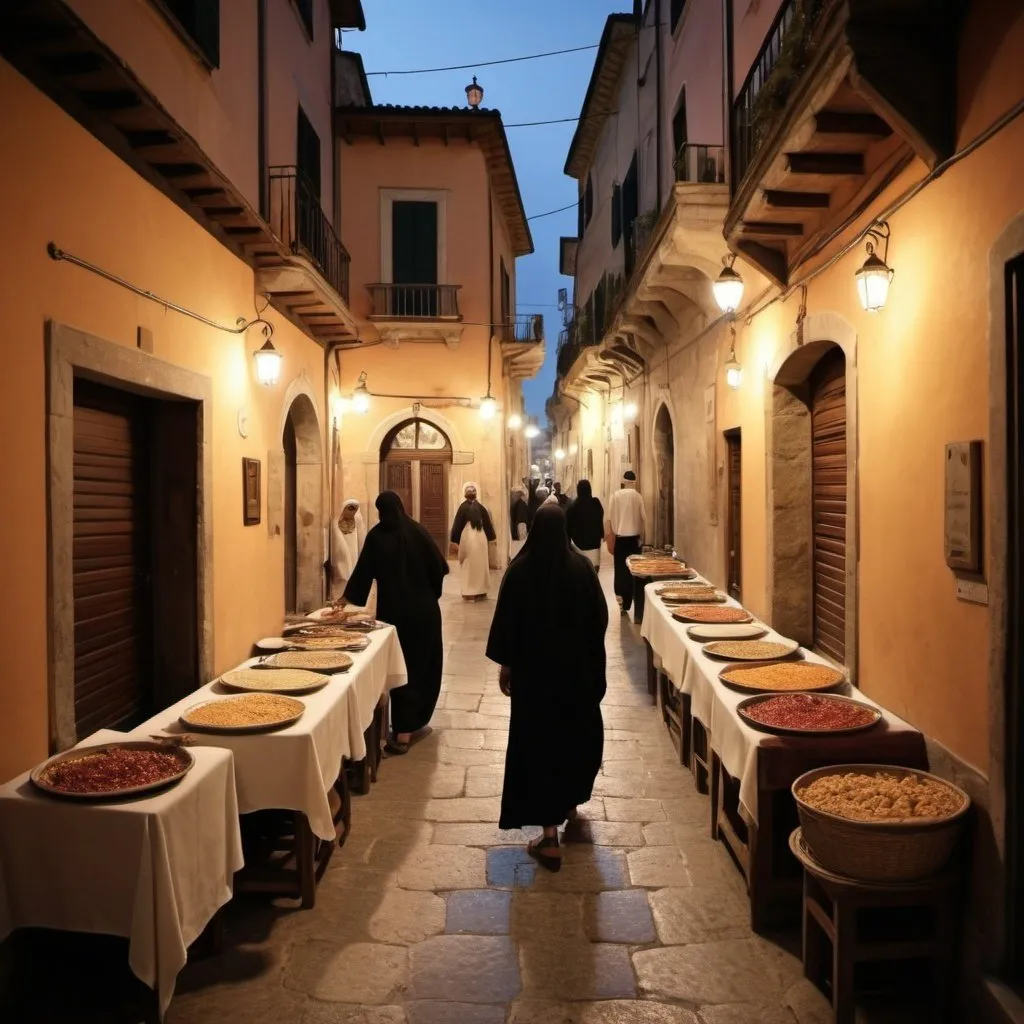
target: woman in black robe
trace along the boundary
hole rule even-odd
[[[511,716],[499,827],[508,830],[533,825],[543,826],[543,836],[529,845],[527,850],[543,865],[554,872],[562,866],[557,826],[575,817],[576,807],[589,801],[603,754],[603,724],[600,707],[606,688],[605,632],[609,621],[606,599],[589,561],[569,547],[564,512],[554,503],[538,509],[526,545],[504,574],[485,654],[501,666],[501,689],[511,697]]]
[[[600,564],[600,548],[604,538],[604,512],[601,502],[593,496],[590,482],[584,478],[577,482],[577,499],[566,511],[568,537],[578,550],[598,569]]]
[[[406,515],[400,497],[393,491],[383,491],[375,501],[380,522],[370,530],[340,602],[365,606],[373,581],[377,582],[377,617],[395,626],[406,663],[408,684],[390,691],[393,736],[387,748],[391,754],[403,754],[408,751],[412,734],[424,728],[432,717],[440,692],[443,664],[442,620],[438,603],[449,567],[430,535],[421,525]]]

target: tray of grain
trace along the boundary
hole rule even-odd
[[[752,616],[743,609],[723,604],[719,605],[690,605],[673,609],[672,617],[681,622],[692,623],[718,623],[743,624],[752,622]]]
[[[793,657],[799,650],[799,643],[793,640],[775,641],[757,639],[755,640],[718,640],[705,644],[702,649],[704,654],[717,659],[732,661],[771,661]]]
[[[366,616],[337,622],[325,621],[306,621],[295,624],[287,624],[283,627],[282,634],[286,639],[294,637],[325,636],[335,636],[339,634],[365,633],[382,627],[386,625]]]
[[[297,651],[282,651],[268,657],[262,662],[263,666],[278,669],[305,669],[315,672],[331,674],[349,670],[353,663],[352,657],[343,651],[331,650],[323,650]]]
[[[200,731],[219,733],[248,733],[269,731],[284,728],[298,721],[306,708],[302,702],[293,698],[271,693],[244,693],[205,701],[191,706],[182,713],[180,720],[186,727]]]
[[[711,587],[694,587],[687,591],[682,590],[667,592],[659,595],[662,601],[667,605],[675,605],[689,603],[724,603],[727,599],[725,595]]]
[[[731,664],[724,667],[719,674],[721,681],[737,689],[755,692],[805,692],[831,689],[845,682],[845,674],[839,670],[823,664],[804,661],[774,661],[768,662]]]
[[[838,694],[798,692],[755,695],[740,701],[736,709],[741,719],[752,728],[779,735],[821,736],[850,734],[874,728],[882,718],[881,712],[869,705]]]
[[[708,642],[718,640],[751,640],[763,638],[768,632],[767,628],[756,623],[712,623],[708,624],[690,626],[687,630],[687,634],[691,639],[701,642]]]
[[[290,637],[285,640],[287,648],[302,651],[324,650],[331,651],[356,651],[365,650],[370,644],[369,637],[356,633],[340,633],[336,635],[326,636]]]
[[[326,686],[330,678],[324,674],[302,669],[260,668],[235,669],[224,673],[219,679],[220,684],[229,689],[251,692],[276,693],[308,693]]]
[[[814,769],[801,776],[791,785],[806,843],[814,858],[826,869],[846,877],[873,882],[900,882],[933,876],[948,865],[962,834],[971,800],[961,788],[927,772],[886,765],[852,764]]]

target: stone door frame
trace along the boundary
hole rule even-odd
[[[46,325],[48,501],[48,627],[49,742],[51,751],[66,749],[77,742],[74,703],[73,505],[74,495],[74,380],[77,375],[108,386],[158,400],[187,400],[199,404],[197,459],[197,552],[198,672],[203,680],[214,674],[212,462],[213,387],[211,378],[166,362],[144,352],[50,320]]]

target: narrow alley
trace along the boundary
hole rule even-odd
[[[827,1003],[803,977],[799,958],[751,932],[744,883],[724,848],[707,837],[707,800],[696,793],[645,690],[643,645],[634,626],[613,607],[610,566],[601,576],[613,611],[608,632],[608,693],[602,705],[606,732],[604,764],[579,842],[569,843],[560,874],[541,872],[523,850],[528,834],[497,830],[509,704],[497,688],[498,669],[482,655],[495,602],[467,603],[459,599],[457,575],[448,577],[444,599],[445,671],[443,692],[431,734],[403,757],[384,760],[379,781],[368,796],[355,798],[352,835],[335,855],[310,911],[240,899],[228,906],[226,952],[191,965],[182,973],[167,1024],[300,1022],[304,1024],[734,1024],[815,1024],[828,1019]]]

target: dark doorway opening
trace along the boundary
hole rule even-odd
[[[283,435],[285,462],[284,497],[284,562],[285,584],[285,610],[287,614],[295,613],[297,606],[298,579],[297,560],[297,442],[294,424],[290,415],[286,420]]]
[[[742,566],[741,531],[742,515],[741,465],[742,459],[741,429],[737,428],[725,431],[727,455],[726,461],[727,483],[727,586],[729,594],[738,600],[741,596],[742,588],[741,570]]]
[[[75,640],[74,675],[75,731],[79,739],[101,728],[129,728],[197,688],[199,651],[197,539],[197,472],[199,453],[199,403],[146,397],[77,377],[74,383],[73,575]]]
[[[667,407],[663,404],[659,409],[656,417],[653,442],[655,459],[657,496],[656,506],[657,510],[655,544],[659,546],[674,547],[674,444],[672,419]]]

